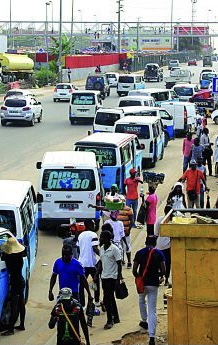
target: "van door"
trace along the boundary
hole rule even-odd
[[[163,109],[159,110],[160,116],[161,119],[164,127],[168,135],[168,140],[173,139],[174,139],[175,135],[174,130],[174,121],[173,116],[169,114],[166,110],[161,110]]]
[[[135,87],[136,91],[138,89],[143,89],[145,88],[145,84],[142,76],[135,76]]]

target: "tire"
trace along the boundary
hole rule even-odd
[[[1,120],[1,124],[2,126],[6,126],[7,122],[6,120]]]
[[[160,82],[160,78],[158,76],[157,81],[158,82]]]
[[[161,156],[160,155],[160,160],[162,160],[164,156],[164,147],[162,147]]]
[[[27,303],[29,295],[29,280],[27,280],[25,286],[25,295],[24,297],[25,301],[25,305]]]
[[[214,118],[214,121],[217,126],[218,124],[218,116]]]
[[[32,119],[29,123],[29,126],[32,127],[35,125],[35,115],[33,115]]]
[[[53,102],[56,102],[58,100],[55,98],[54,97]]]
[[[110,87],[107,93],[107,96],[110,96]]]
[[[105,98],[105,93],[101,93],[101,97],[103,101]]]
[[[76,124],[75,123],[75,120],[74,119],[70,119],[71,126],[72,125]]]
[[[42,120],[42,110],[41,110],[39,118],[37,120],[39,124]]]
[[[99,82],[95,82],[93,86],[94,90],[98,90],[98,91],[102,90],[102,84]]]
[[[164,147],[167,147],[169,141],[169,137],[167,133],[164,133]]]

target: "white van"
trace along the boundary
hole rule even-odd
[[[111,72],[106,72],[105,74],[108,81],[110,87],[117,87],[119,75],[119,73]]]
[[[143,95],[153,97],[154,101],[156,106],[160,106],[162,101],[170,101],[178,99],[177,95],[176,95],[175,91],[169,89],[155,88],[145,88],[147,89],[143,90]],[[129,92],[129,97],[131,94],[131,96],[135,94],[136,96],[137,94],[137,90],[134,90]],[[139,92],[141,92],[140,89]]]
[[[115,122],[121,118],[122,118],[129,115],[141,115],[145,110],[147,113],[147,107],[143,106],[130,106],[128,107],[107,108],[102,108],[97,111],[96,114],[93,124],[93,132],[113,132]]]
[[[79,121],[85,121],[89,119],[93,120],[95,116],[96,111],[101,107],[103,106],[100,91],[88,90],[82,90],[78,91],[75,91],[72,95],[70,102],[69,109],[69,119],[72,125],[76,122]]]
[[[37,199],[39,206],[39,229],[54,228],[63,223],[69,223],[71,217],[76,218],[77,222],[86,219],[94,219],[97,223],[100,219],[100,213],[92,208],[87,208],[90,203],[99,204],[103,196],[98,164],[97,165],[95,154],[92,152],[59,151],[55,152],[45,152],[42,162],[36,162],[36,168],[40,169],[39,188]]]
[[[137,89],[143,89],[146,87],[143,76],[142,75],[132,74],[122,74],[124,75],[119,75],[117,87],[117,94],[120,96],[124,95],[128,95],[128,93],[130,90]]]
[[[125,96],[119,99],[118,104],[119,107],[134,106],[149,106],[154,107],[155,105],[154,98],[150,96],[146,96],[142,95],[144,96]]]
[[[154,167],[156,165],[156,161],[163,159],[164,151],[164,144],[165,138],[164,133],[162,127],[161,121],[159,118],[151,116],[127,116],[117,121],[116,122],[114,128],[114,132],[119,133],[127,133],[136,134],[141,144],[143,144],[144,149],[142,151],[142,168],[150,167]]]
[[[161,102],[161,107],[167,110],[174,118],[175,130],[175,134],[184,133],[191,129],[194,129],[196,124],[196,116],[197,118],[196,108],[195,104],[188,102]]]
[[[199,91],[199,88],[197,84],[185,84],[181,83],[173,86],[173,89],[178,97],[180,101],[189,101],[189,100],[195,93]]]

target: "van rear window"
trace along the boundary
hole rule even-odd
[[[120,76],[119,79],[119,83],[134,83],[134,77],[128,76],[129,75],[125,76]]]
[[[133,100],[121,100],[119,104],[119,107],[134,106],[141,106],[141,101]]]
[[[193,94],[193,88],[185,87],[175,87],[174,90],[178,96],[192,96]]]
[[[97,160],[99,164],[103,164],[105,166],[115,166],[116,164],[116,154],[115,149],[104,147],[90,147],[80,146],[82,147],[77,147],[77,150],[81,151],[90,152],[94,152],[96,156],[96,160]]]
[[[136,134],[137,135],[139,139],[148,139],[150,138],[150,134],[149,127],[148,125],[127,124],[117,124],[115,128],[115,132],[120,133]]]
[[[5,104],[5,106],[10,107],[25,107],[26,105],[26,100],[20,99],[6,99]]]
[[[118,120],[120,119],[120,114],[112,113],[99,112],[96,114],[95,123],[95,124],[102,125],[110,126],[114,126],[114,123]]]
[[[71,104],[76,105],[94,105],[95,103],[95,98],[94,94],[75,94],[75,93],[72,95]]]
[[[0,227],[4,228],[11,231],[14,236],[16,236],[16,227],[15,216],[14,211],[10,210],[0,210]],[[2,237],[1,238],[2,240]],[[6,239],[7,241],[7,238]]]
[[[43,174],[42,185],[42,189],[46,191],[92,191],[96,189],[96,185],[94,173],[93,169],[45,169]]]

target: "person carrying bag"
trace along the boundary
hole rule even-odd
[[[140,275],[136,277],[135,276],[135,281],[136,287],[138,294],[143,293],[145,288],[144,283],[144,279],[148,270],[149,265],[151,260],[152,255],[155,250],[155,248],[152,248],[149,253],[148,260],[142,275],[140,277]]]

